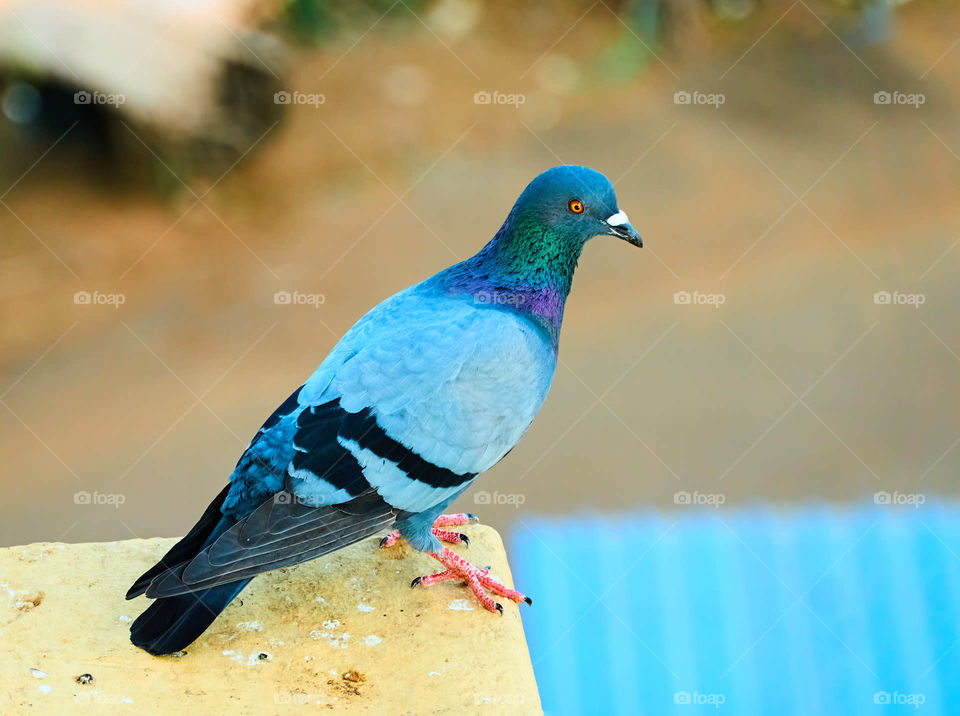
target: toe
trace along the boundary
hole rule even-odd
[[[504,612],[503,607],[498,601],[496,604],[495,602],[495,608],[500,614],[502,617]]]
[[[421,584],[423,577],[419,576],[412,580],[410,587],[413,588],[421,585]]]

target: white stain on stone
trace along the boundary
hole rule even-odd
[[[369,612],[373,611],[376,607],[363,603],[359,603],[357,606],[358,611],[363,612]]]
[[[441,674],[440,672],[432,671],[430,672],[428,672],[428,676],[441,676]]]
[[[47,672],[34,668],[30,668],[30,674],[35,678],[42,679],[48,676]]]
[[[322,630],[314,630],[310,632],[310,637],[317,640],[323,640],[335,648],[346,649],[349,645],[348,643],[351,637],[350,633],[337,633],[332,630],[339,626],[340,622],[336,620],[329,620],[323,624],[326,628]]]
[[[317,596],[316,599],[317,602],[322,604],[327,602],[326,601],[322,596]]]
[[[242,622],[238,624],[238,628],[243,629],[249,631],[262,631],[262,624],[258,621],[248,621],[246,622]]]
[[[117,619],[121,622],[128,623],[132,621],[132,617],[125,615],[120,615]]]
[[[43,694],[47,694],[51,692],[53,688],[49,685],[44,684],[38,687],[37,692]]]
[[[365,637],[362,641],[364,645],[371,647],[375,646],[379,644],[383,641],[381,637],[372,634]]]
[[[455,599],[449,604],[448,609],[456,611],[472,611],[473,607],[468,600],[464,599]]]
[[[249,666],[258,664],[272,660],[272,656],[265,652],[255,651],[245,658],[241,651],[235,650],[223,650],[222,654],[229,657],[235,662]]]

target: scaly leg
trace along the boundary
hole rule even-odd
[[[503,607],[490,596],[486,590],[507,598],[518,603],[522,601],[531,606],[533,600],[518,591],[507,587],[489,576],[489,567],[484,569],[478,568],[457,555],[447,548],[443,548],[439,553],[428,552],[428,554],[439,561],[446,569],[439,573],[418,577],[412,581],[411,586],[428,586],[451,579],[465,580],[483,607],[490,611],[496,611],[503,615]]]
[[[466,534],[443,529],[441,527],[462,525],[479,521],[475,515],[467,513],[457,513],[437,516],[432,529],[434,535],[442,541],[454,544],[464,544],[469,546],[469,540]],[[380,543],[381,548],[394,546],[401,538],[399,530],[395,530],[383,538]]]

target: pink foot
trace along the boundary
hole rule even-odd
[[[533,600],[518,591],[507,587],[489,576],[489,568],[481,569],[464,560],[447,548],[443,548],[439,553],[428,553],[442,564],[446,569],[439,573],[418,577],[412,581],[411,586],[428,586],[451,579],[458,579],[466,582],[482,606],[491,612],[496,611],[503,615],[502,605],[493,599],[486,590],[517,602],[526,602],[529,606]]]
[[[435,520],[432,531],[435,536],[442,541],[454,544],[464,544],[469,546],[469,540],[466,534],[442,529],[440,527],[463,525],[478,521],[477,516],[467,513],[441,515]],[[395,530],[382,539],[380,543],[381,548],[394,546],[401,539],[399,530]]]

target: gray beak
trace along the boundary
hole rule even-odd
[[[630,224],[626,214],[621,211],[619,211],[607,219],[606,222],[609,226],[608,233],[613,236],[620,238],[635,246],[639,247],[643,246],[642,239],[636,230]]]

